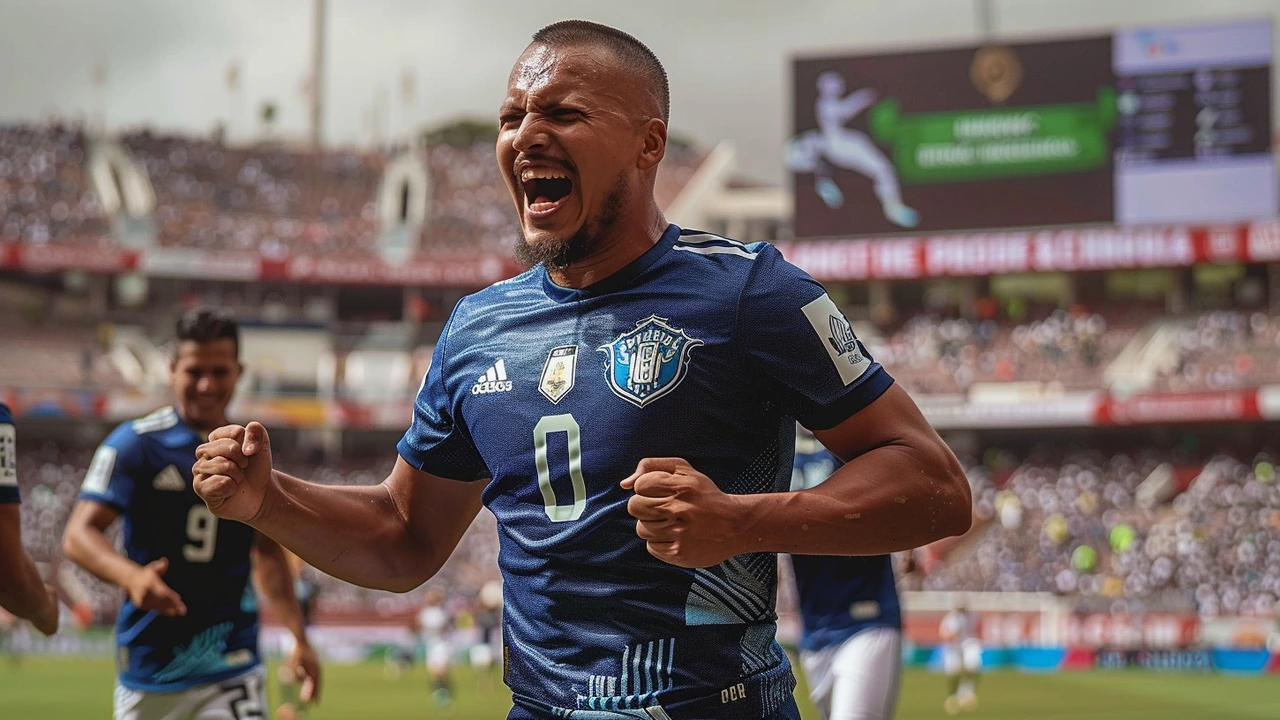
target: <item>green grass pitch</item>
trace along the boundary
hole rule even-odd
[[[980,707],[961,718],[1016,720],[1235,720],[1280,718],[1280,677],[1235,677],[1147,672],[1108,671],[1041,675],[995,672],[984,676],[979,687]],[[325,694],[319,707],[311,710],[308,720],[419,720],[437,718],[452,720],[502,720],[510,704],[505,689],[495,678],[495,693],[486,696],[477,691],[477,679],[464,669],[457,674],[458,697],[451,707],[439,710],[431,700],[424,670],[419,666],[397,679],[386,678],[381,664],[327,665]],[[82,720],[111,717],[112,668],[107,660],[68,660],[28,657],[15,666],[0,656],[0,718],[7,720]],[[942,709],[945,680],[941,676],[913,669],[905,674],[897,720],[947,718]],[[804,702],[806,720],[819,718]],[[278,698],[272,685],[271,703]]]

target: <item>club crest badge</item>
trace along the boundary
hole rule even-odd
[[[576,371],[577,345],[554,347],[549,353],[543,368],[538,388],[541,394],[555,405],[567,395],[574,385]]]
[[[683,330],[672,327],[666,319],[652,315],[638,322],[636,328],[622,334],[617,339],[597,349],[606,354],[606,376],[610,389],[617,395],[640,408],[675,389],[687,374],[689,351],[693,348],[704,344],[702,340],[689,337]]]

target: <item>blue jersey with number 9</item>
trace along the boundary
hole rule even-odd
[[[766,244],[747,245],[670,226],[656,245],[622,270],[586,289],[555,286],[542,266],[461,300],[446,326],[416,401],[414,421],[397,448],[406,462],[442,478],[487,482],[483,499],[498,521],[504,589],[504,667],[517,707],[512,717],[657,718],[766,717],[790,701],[795,680],[775,637],[776,557],[766,553],[737,556],[715,567],[693,570],[668,565],[649,555],[625,506],[631,494],[618,486],[645,457],[682,457],[728,493],[767,493],[789,489],[796,420],[811,428],[832,428],[875,400],[892,381],[870,357],[823,288]]]
[[[204,439],[183,423],[174,407],[168,407],[117,428],[97,449],[83,483],[79,498],[112,507],[124,517],[124,549],[128,558],[141,565],[166,557],[169,567],[161,579],[180,595],[188,613],[181,617],[167,617],[135,607],[126,595],[116,625],[118,678],[124,687],[147,692],[169,692],[228,679],[258,666],[258,612],[250,578],[250,554],[255,532],[248,525],[216,518],[192,488],[192,470],[196,449]]]

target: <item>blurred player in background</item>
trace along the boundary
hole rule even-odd
[[[616,29],[574,19],[542,28],[514,65],[499,115],[498,162],[518,211],[521,232],[516,255],[533,269],[460,300],[442,333],[391,474],[380,487],[324,487],[273,471],[268,433],[260,423],[220,428],[198,452],[196,487],[215,514],[252,523],[331,575],[363,585],[407,592],[438,572],[485,503],[498,519],[504,587],[505,677],[515,701],[508,720],[635,718],[798,720],[793,672],[775,637],[776,552],[883,555],[968,529],[971,497],[960,465],[905,392],[872,360],[824,289],[767,243],[749,245],[668,224],[654,196],[658,167],[666,152],[670,89],[659,59],[637,39]],[[816,431],[826,446],[851,460],[818,488],[789,493],[795,418]]]
[[[57,630],[59,610],[56,593],[44,583],[34,561],[22,546],[19,484],[17,476],[16,431],[8,405],[0,403],[0,606],[18,618],[30,621],[42,634],[51,635]]]
[[[976,634],[975,620],[969,610],[965,596],[959,595],[954,608],[944,616],[940,626],[940,636],[942,640],[943,666],[949,682],[949,694],[944,703],[945,710],[951,715],[977,708],[976,685],[982,663],[982,645]]]
[[[476,674],[477,688],[482,695],[491,695],[494,691],[494,683],[493,670],[495,653],[501,651],[502,586],[499,580],[490,580],[482,586],[477,601],[476,622],[479,633],[478,641],[471,651],[471,662]]]
[[[832,556],[791,555],[803,624],[800,658],[809,686],[811,699],[826,720],[888,720],[893,717],[899,689],[902,651],[901,612],[890,555]],[[791,490],[804,490],[821,484],[843,463],[802,427],[798,430]]]
[[[193,492],[190,466],[196,449],[213,429],[227,422],[226,411],[241,373],[238,326],[228,313],[198,308],[183,315],[177,325],[177,343],[171,367],[174,405],[118,427],[96,451],[64,534],[64,555],[99,578],[123,588],[127,594],[116,625],[118,680],[114,702],[116,720],[168,720],[261,717],[266,713],[265,676],[259,657],[259,615],[250,574],[275,614],[297,639],[288,666],[300,669],[308,678],[304,693],[309,699],[317,694],[320,668],[308,642],[284,549],[246,525],[217,519]],[[118,553],[104,533],[120,516],[124,518],[124,555]]]
[[[453,646],[450,640],[452,621],[445,603],[446,597],[443,591],[433,587],[426,594],[423,606],[417,616],[416,624],[423,649],[424,659],[432,689],[432,697],[438,707],[445,707],[452,703],[453,689],[451,673]]]

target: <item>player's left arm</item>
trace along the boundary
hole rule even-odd
[[[302,609],[294,590],[293,579],[286,554],[282,546],[259,531],[256,535],[251,552],[254,582],[260,595],[266,600],[272,612],[285,626],[295,638],[294,648],[287,665],[295,671],[303,681],[301,696],[305,702],[314,702],[319,700],[321,676],[318,655],[310,644],[307,634]]]
[[[646,458],[622,484],[635,492],[627,508],[637,519],[637,532],[654,556],[680,566],[705,567],[742,553],[767,551],[822,555],[879,555],[917,547],[947,536],[965,533],[971,523],[971,494],[966,476],[957,460],[908,396],[867,352],[840,311],[821,286],[768,246],[757,251],[739,306],[737,330],[750,369],[773,382],[779,401],[794,404],[796,416],[830,450],[847,463],[814,489],[735,496],[720,491],[716,483],[681,458]]]
[[[777,497],[755,496],[750,502],[752,515],[760,517],[758,536],[773,535],[772,550],[810,554],[853,555],[880,555],[919,547],[944,537],[966,533],[971,523],[971,492],[963,468],[905,391],[895,383],[867,407],[832,428],[813,433],[830,450],[846,462],[825,481],[812,488]]]
[[[637,532],[657,558],[685,567],[706,567],[747,552],[780,552],[815,555],[881,555],[921,546],[940,538],[965,533],[971,524],[971,495],[968,482],[957,460],[902,389],[894,384],[864,409],[831,429],[814,433],[835,455],[849,460],[822,483],[810,489],[781,493],[734,495],[721,492],[712,480],[680,458],[645,459],[622,487],[635,489],[627,510],[638,519]]]

